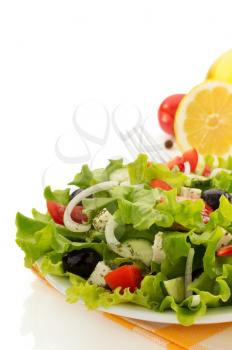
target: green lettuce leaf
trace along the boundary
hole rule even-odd
[[[204,203],[201,199],[194,201],[188,200],[177,202],[176,198],[177,194],[177,190],[173,189],[165,192],[164,202],[157,205],[155,209],[161,210],[166,213],[172,216],[174,222],[179,224],[186,228],[190,229],[197,229],[201,231],[205,229],[205,226],[202,220],[202,211],[204,207]]]
[[[47,186],[44,190],[44,196],[46,200],[57,202],[61,204],[66,205],[69,203],[70,199],[70,189],[61,190],[57,190],[53,191],[51,190],[50,186]]]
[[[46,223],[50,222],[52,219],[49,213],[44,214],[42,213],[41,213],[34,208],[32,210],[32,215],[35,220],[40,221]]]
[[[117,186],[116,189],[110,193],[118,198],[118,208],[114,214],[116,220],[121,224],[132,224],[135,230],[139,230],[140,231],[149,229],[153,224],[163,227],[170,227],[173,223],[173,219],[170,214],[166,211],[158,210],[154,208],[156,203],[160,201],[161,194],[159,190],[155,189],[131,188],[126,187],[126,190],[120,190]]]
[[[225,228],[231,226],[232,222],[232,205],[225,196],[222,196],[221,195],[219,208],[210,214],[210,218],[209,222],[206,226],[207,231],[208,230],[211,230],[215,228],[219,225]]]
[[[171,215],[167,212],[157,210],[152,208],[152,206],[147,204],[143,202],[139,202],[133,203],[123,199],[118,201],[118,209],[115,214],[115,219],[121,224],[132,224],[136,230],[146,230],[150,228],[154,224],[161,227],[170,227],[173,223],[173,219]]]
[[[116,170],[120,169],[124,167],[123,164],[123,159],[120,159],[112,160],[110,158],[108,166],[104,170],[107,177],[107,179],[109,179],[111,174]]]
[[[189,289],[196,293],[196,294],[200,295],[202,301],[209,307],[218,307],[224,302],[228,301],[231,295],[230,287],[228,285],[223,276],[211,279],[208,275],[207,273],[203,272],[198,278],[193,281],[189,287]],[[230,273],[230,279],[232,275]]]
[[[73,181],[68,184],[70,185],[74,185],[83,189],[84,189],[92,185],[93,183],[93,174],[91,170],[89,169],[88,165],[83,165],[80,173],[77,173],[74,178]]]
[[[92,171],[89,169],[88,165],[83,165],[81,171],[82,172],[77,173],[74,178],[72,182],[68,183],[71,185],[74,185],[84,189],[95,184],[106,181],[110,179],[110,175],[116,170],[124,167],[123,165],[123,161],[122,159],[119,159],[115,160],[109,160],[109,163],[105,169],[103,168],[96,169]]]
[[[163,312],[163,311],[171,309],[175,311],[176,313],[177,319],[180,323],[181,324],[185,326],[191,326],[195,322],[197,318],[205,314],[207,309],[207,308],[206,304],[202,301],[200,302],[198,306],[194,307],[191,306],[193,297],[191,296],[183,301],[181,304],[177,304],[174,300],[174,298],[170,296],[166,296],[163,300],[160,306],[159,311]]]
[[[86,248],[90,248],[96,250],[102,256],[106,245],[104,242],[90,242],[86,241],[82,242],[72,241],[63,235],[68,230],[64,227],[59,225],[55,225],[53,221],[47,223],[40,221],[31,219],[26,217],[19,213],[16,216],[16,225],[17,227],[16,242],[21,248],[25,253],[25,264],[27,267],[31,267],[35,261],[47,253],[51,251],[55,251],[57,253],[64,253],[75,249],[77,250]],[[72,233],[74,235],[78,235],[80,234]]]
[[[145,239],[152,243],[154,242],[154,237],[156,232],[158,232],[158,229],[154,227],[151,228],[146,230],[140,230],[140,231],[133,229],[135,228],[131,225],[120,225],[116,228],[115,233],[115,235],[118,240],[122,242],[123,242],[129,239]]]
[[[162,246],[166,257],[161,263],[161,272],[166,275],[168,279],[176,278],[177,277],[184,276],[185,270],[186,261],[191,245],[187,241],[188,234],[183,233],[179,232],[167,232],[163,234],[163,244]]]
[[[206,305],[202,300],[196,308],[191,306],[193,297],[190,297],[182,302],[181,304],[177,304],[171,296],[165,296],[162,286],[162,282],[167,278],[161,272],[156,275],[146,276],[143,280],[140,288],[133,293],[126,289],[122,292],[120,288],[110,291],[98,286],[90,284],[77,275],[70,274],[71,287],[66,290],[66,300],[70,303],[74,303],[79,300],[83,300],[86,306],[90,309],[101,307],[107,308],[113,305],[117,305],[123,303],[130,303],[142,306],[146,308],[162,312],[168,309],[172,309],[176,312],[177,318],[182,325],[188,326],[193,324],[197,317],[205,314],[206,310]]]
[[[200,235],[195,234],[194,232],[190,234],[190,240],[193,244],[198,245],[204,245],[206,246],[206,250],[203,259],[204,272],[207,273],[210,278],[215,278],[218,274],[215,254],[218,242],[224,236],[225,232],[223,228],[219,227],[216,228],[216,229],[210,232],[207,231]]]
[[[216,176],[212,178],[212,187],[214,188],[223,190],[230,193],[231,191],[232,193],[232,172],[230,173],[223,171],[221,172],[219,172]]]
[[[152,165],[151,166],[146,168],[145,175],[145,182],[149,183],[153,179],[158,179],[162,180],[166,182],[171,186],[177,188],[183,186],[187,178],[185,174],[177,170],[170,170],[166,165],[162,164],[152,163]]]
[[[44,276],[47,274],[51,274],[57,276],[67,276],[68,274],[64,272],[63,267],[62,258],[63,254],[62,253],[58,253],[54,251],[53,251],[43,256],[40,267],[40,271]]]
[[[112,211],[114,212],[116,208],[116,203],[113,203],[117,200],[115,198],[109,197],[104,198],[97,197],[93,197],[95,198],[87,198],[82,201],[83,206],[84,208],[84,212],[87,216],[90,219],[94,217],[101,209],[105,208],[109,211],[111,212]]]
[[[208,165],[212,168],[222,168],[230,170],[232,170],[232,156],[228,156],[226,159],[219,156],[220,157],[216,157],[211,155],[206,155],[204,159],[204,163]]]
[[[122,303],[132,303],[143,306],[147,308],[151,308],[150,307],[147,296],[143,294],[142,290],[138,289],[135,293],[131,293],[127,288],[122,293],[119,287],[112,292],[96,285],[92,285],[87,282],[78,276],[70,274],[70,281],[72,285],[66,292],[67,299],[66,300],[70,303],[74,303],[79,300],[83,300],[86,306],[90,309],[94,309],[100,306],[105,308]]]
[[[34,262],[47,252],[52,250],[51,243],[52,245],[52,240],[54,236],[55,228],[54,224],[51,222],[47,224],[38,221],[30,220],[32,221],[25,220],[20,214],[16,216],[16,224],[18,228],[16,238],[16,242],[25,253],[25,266],[30,267],[32,266]]]
[[[130,183],[133,184],[139,184],[144,183],[146,168],[147,170],[147,165],[148,159],[147,155],[143,154],[139,154],[137,158],[134,162],[128,164],[128,170],[130,178]]]

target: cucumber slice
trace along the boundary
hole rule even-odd
[[[111,181],[116,181],[120,183],[123,182],[129,182],[130,184],[130,179],[128,171],[128,170],[125,166],[125,168],[118,169],[114,171],[110,174],[110,177],[109,175]]]
[[[212,180],[211,178],[198,175],[194,175],[193,174],[189,175],[187,180],[185,184],[185,185],[189,187],[196,188],[204,190],[211,188],[212,184]]]
[[[124,242],[132,251],[133,258],[139,260],[145,264],[147,266],[149,266],[151,264],[152,258],[152,253],[153,255],[152,248],[152,244],[148,241],[144,239],[129,239]]]
[[[169,280],[163,282],[167,293],[174,298],[175,302],[179,303],[183,301],[185,298],[185,286],[184,277],[180,277],[176,278]]]

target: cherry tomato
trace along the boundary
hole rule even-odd
[[[164,190],[168,190],[167,191],[172,189],[172,187],[166,182],[162,180],[157,179],[153,179],[152,181],[151,179],[150,186],[153,188],[159,188]]]
[[[216,255],[220,257],[223,256],[227,256],[232,255],[232,245],[227,245],[229,246],[225,246],[220,248],[219,249],[216,253]]]
[[[59,203],[52,201],[47,201],[47,208],[49,213],[53,219],[57,224],[64,225],[64,221],[63,221],[65,209],[67,207]],[[87,216],[81,212],[83,211],[83,206],[75,206],[71,214],[72,219],[76,222],[78,223],[82,223],[86,221],[87,221]]]
[[[207,164],[206,164],[202,173],[203,176],[208,177],[211,175],[211,167]]]
[[[71,214],[71,218],[76,222],[82,224],[80,223],[87,222],[88,219],[86,215],[84,214],[83,213],[83,207],[81,206],[75,206]]]
[[[198,154],[196,150],[194,149],[192,149],[185,152],[184,152],[182,156],[178,156],[176,157],[172,160],[167,163],[167,165],[171,170],[174,166],[178,166],[180,171],[184,172],[185,168],[185,162],[189,162],[191,172],[194,172],[197,166],[198,162]]]
[[[138,288],[143,277],[141,271],[137,266],[133,265],[124,265],[110,272],[105,276],[105,280],[107,284],[112,290],[118,287],[121,287],[122,289],[129,288],[131,292],[134,292],[136,288]]]
[[[186,95],[182,94],[176,94],[168,97],[162,102],[159,108],[158,113],[158,118],[160,126],[165,132],[171,135],[174,135],[174,120],[177,108],[178,108],[180,102],[183,98]]]

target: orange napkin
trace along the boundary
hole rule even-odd
[[[183,350],[187,349],[196,350],[232,350],[232,322],[226,323],[203,325],[195,325],[188,327],[180,326],[182,325],[165,324],[143,321],[121,317],[115,315],[104,313],[106,317],[114,321],[127,328],[147,337],[164,348],[170,350]]]
[[[114,321],[122,326],[127,328],[151,339],[155,343],[161,345],[164,349],[173,350],[232,350],[232,322],[206,325],[194,325],[189,327],[185,327],[180,325],[156,323],[138,320],[114,315],[107,313],[103,313],[105,317]],[[46,284],[52,287],[47,280],[43,279],[36,268],[34,266],[33,271],[46,282]]]

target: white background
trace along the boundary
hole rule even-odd
[[[153,136],[160,132],[156,123],[156,112],[161,100],[169,94],[187,91],[203,80],[209,67],[216,57],[232,47],[231,1],[140,0],[72,1],[31,0],[25,1],[1,0],[0,5],[0,93],[1,215],[1,236],[0,247],[1,285],[0,310],[1,326],[0,349],[32,349],[36,350],[87,349],[154,349],[154,345],[149,340],[124,329],[96,313],[87,312],[79,305],[68,305],[60,295],[45,286],[23,267],[23,254],[14,244],[15,235],[14,218],[17,210],[29,216],[32,206],[45,211],[42,193],[42,181],[56,187],[70,181],[81,165],[64,163],[55,154],[55,143],[61,134],[60,146],[65,156],[78,157],[86,153],[85,145],[75,132],[72,122],[73,114],[77,106],[84,103],[85,108],[78,117],[78,121],[91,133],[103,138],[105,127],[103,104],[110,115],[117,105],[128,107],[127,122],[134,122],[136,111],[134,104],[138,106]],[[111,126],[105,146],[89,143],[92,156],[100,149],[92,164],[105,162],[106,157],[126,154]]]

